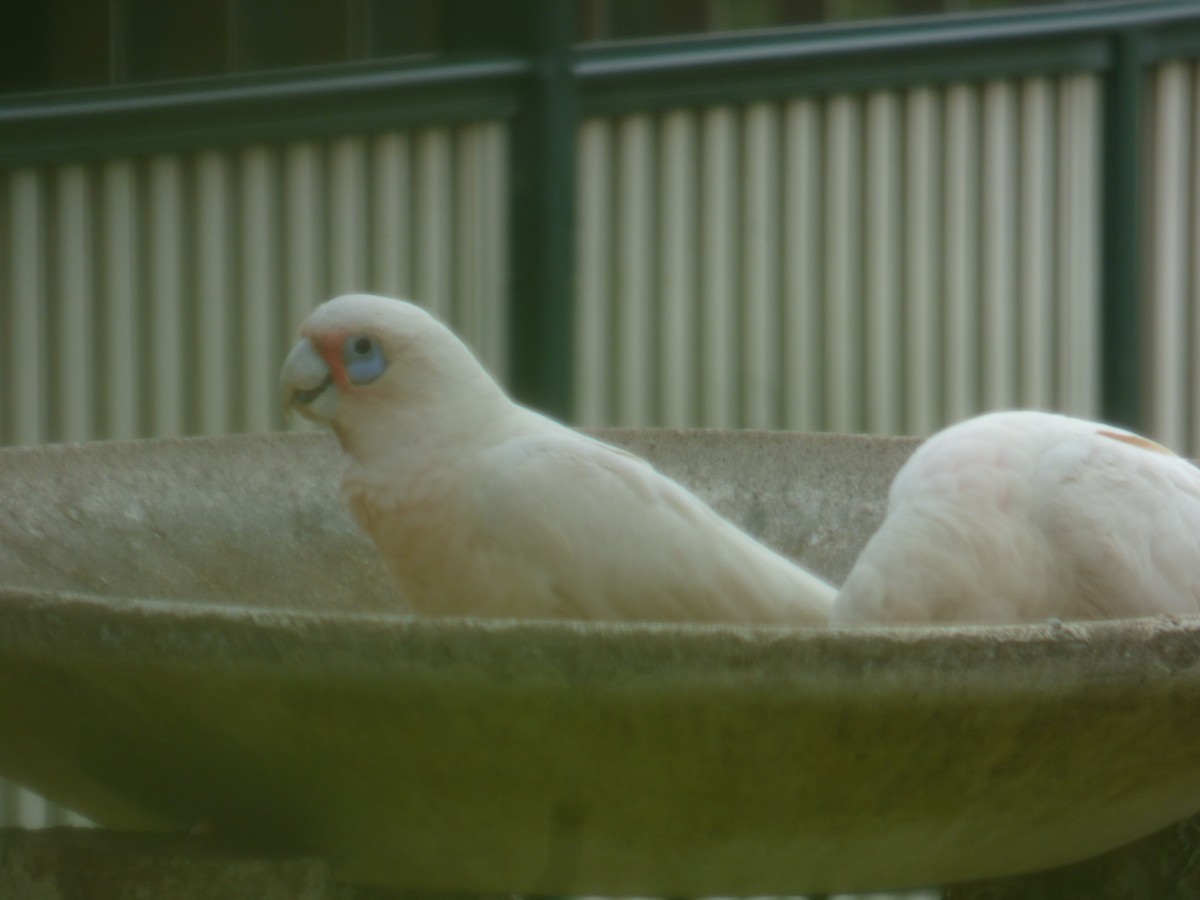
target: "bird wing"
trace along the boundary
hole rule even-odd
[[[563,617],[673,621],[762,621],[825,622],[834,592],[827,584],[760,544],[715,513],[693,495],[632,454],[564,429],[554,428],[506,440],[485,453],[475,518],[489,552],[506,556],[505,565],[533,566],[558,600]]]
[[[1046,491],[1042,527],[1053,539],[1056,554],[1076,573],[1079,614],[1102,617],[1200,612],[1200,469],[1140,436],[1099,428],[1072,451],[1070,446],[1047,452],[1038,472],[1039,490]]]

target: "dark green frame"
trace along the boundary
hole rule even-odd
[[[1190,0],[1095,3],[1032,10],[573,47],[575,4],[561,0],[511,0],[486,7],[449,41],[453,51],[433,62],[334,66],[304,71],[0,99],[0,166],[18,166],[377,130],[398,126],[502,118],[511,121],[511,373],[514,392],[525,401],[565,418],[571,416],[573,324],[574,131],[579,116],[954,80],[1074,71],[1095,71],[1105,75],[1102,258],[1103,415],[1111,421],[1140,427],[1142,332],[1139,308],[1140,126],[1144,68],[1162,58],[1200,56],[1200,3]]]

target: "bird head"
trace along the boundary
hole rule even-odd
[[[281,371],[280,382],[284,404],[310,419],[331,425],[347,450],[366,426],[406,416],[410,419],[432,412],[444,416],[465,404],[485,405],[504,395],[467,348],[450,330],[413,303],[365,294],[351,294],[331,299],[315,309],[300,328],[301,339],[288,354]]]

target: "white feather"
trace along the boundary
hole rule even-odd
[[[338,360],[328,348],[347,335],[368,335],[381,341],[389,367],[379,381],[360,387],[332,381],[339,396],[331,414],[323,413],[338,435],[348,459],[343,485],[346,501],[414,609],[425,614],[580,619],[826,624],[835,591],[828,584],[757,542],[703,504],[698,498],[633,455],[567,428],[509,400],[456,337],[413,304],[353,294],[321,305],[301,330],[306,340],[326,349],[327,362],[336,370]],[[310,393],[321,376],[308,365],[303,372],[283,371],[285,396]],[[315,405],[322,400],[298,406],[310,416]]]
[[[1119,618],[1164,613],[1182,614],[1200,611],[1200,470],[1150,441],[1118,428],[1058,415],[1034,412],[1005,412],[981,416],[946,429],[925,442],[895,477],[884,522],[862,552],[837,598],[832,619],[837,623],[894,622],[1014,622],[1065,619]]]

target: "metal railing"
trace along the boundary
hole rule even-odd
[[[574,325],[577,123],[596,118],[804,98],[910,91],[931,86],[1090,75],[1096,80],[1100,133],[1095,151],[1101,187],[1094,214],[1101,225],[1096,281],[1100,291],[1099,412],[1112,420],[1156,427],[1161,418],[1146,405],[1157,396],[1147,388],[1147,312],[1155,303],[1153,282],[1147,297],[1141,271],[1154,254],[1140,239],[1151,196],[1143,169],[1148,75],[1162,62],[1193,57],[1200,46],[1200,8],[1189,2],[1121,2],[1023,12],[574,47],[573,4],[532,1],[513,5],[504,31],[490,44],[474,33],[460,54],[430,63],[363,67],[28,98],[0,102],[0,165],[14,167],[141,156],[485,120],[506,122],[509,152],[507,354],[511,387],[524,399],[570,419],[580,398],[573,385],[579,346]],[[860,372],[842,371],[844,384],[868,377]],[[830,373],[822,390],[840,391]],[[853,418],[833,417],[833,425],[854,425]],[[9,241],[22,246],[16,222]]]

